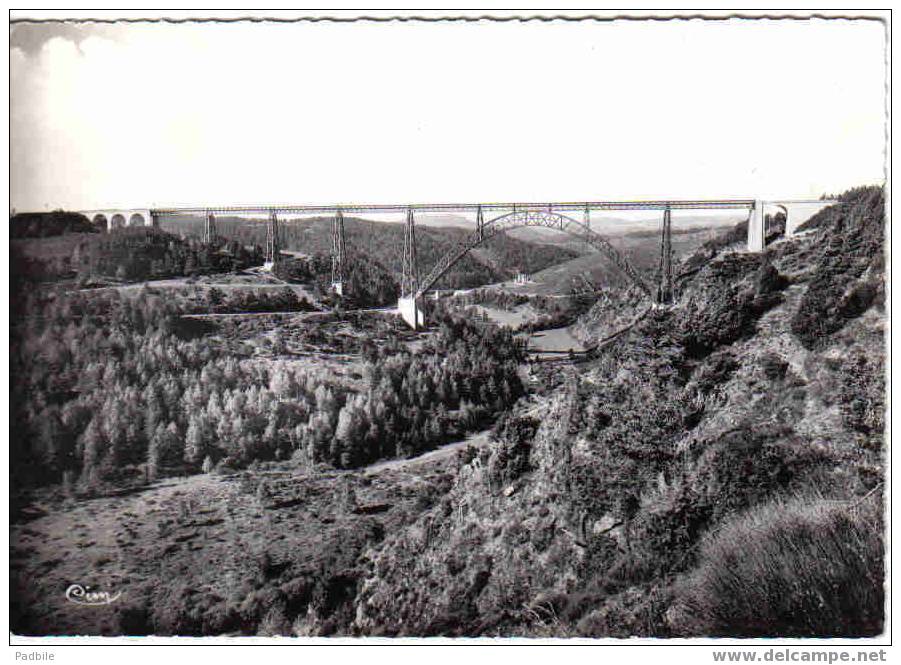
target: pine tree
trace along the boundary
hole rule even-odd
[[[161,427],[152,436],[149,440],[146,457],[146,480],[150,482],[154,481],[158,476],[159,467],[162,459],[165,442],[164,438],[165,434],[165,429]]]
[[[273,408],[269,413],[265,430],[263,436],[263,441],[270,450],[277,448],[278,438],[278,424],[279,422],[277,409]]]
[[[57,407],[50,407],[43,409],[38,419],[39,431],[40,457],[43,464],[50,469],[55,469],[61,464],[61,456],[65,453],[62,449],[63,427],[59,417]]]
[[[203,422],[197,416],[192,416],[189,421],[188,428],[186,433],[184,457],[185,461],[191,464],[199,464],[205,455],[205,435]]]
[[[100,427],[97,423],[96,417],[91,420],[82,436],[83,459],[82,466],[83,474],[87,474],[99,468],[103,456],[105,452],[105,442]]]

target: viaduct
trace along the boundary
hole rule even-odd
[[[781,213],[785,216],[785,235],[792,237],[801,225],[822,209],[837,203],[833,200],[800,200],[720,199],[713,200],[596,201],[592,202],[363,205],[306,206],[288,205],[114,209],[82,211],[95,225],[106,227],[110,232],[118,228],[134,226],[157,226],[160,216],[204,216],[206,220],[203,236],[207,243],[217,237],[215,215],[237,215],[268,216],[267,237],[265,256],[269,268],[279,259],[279,215],[327,215],[333,218],[332,249],[332,286],[339,295],[343,293],[346,257],[344,226],[344,214],[398,213],[406,215],[403,251],[403,265],[398,312],[407,324],[416,329],[425,324],[421,299],[448,270],[469,252],[485,241],[510,229],[530,226],[556,229],[578,238],[595,249],[622,272],[636,286],[648,296],[663,304],[671,301],[673,285],[671,246],[672,211],[697,210],[748,210],[747,248],[751,253],[764,250],[766,216]],[[605,237],[592,229],[591,213],[607,211],[659,211],[662,215],[660,281],[653,289]],[[423,277],[419,274],[416,255],[415,214],[429,212],[459,213],[475,216],[475,230],[444,257]]]
[[[111,209],[78,211],[89,219],[95,226],[105,228],[109,231],[120,228],[136,226],[157,226],[156,217],[152,209]]]

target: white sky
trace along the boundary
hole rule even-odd
[[[884,179],[885,105],[884,25],[875,21],[787,21],[558,23],[148,24],[85,29],[81,38],[48,30],[41,45],[16,46],[15,25],[11,37],[11,206],[17,210],[255,203],[375,203],[749,197],[806,198]]]

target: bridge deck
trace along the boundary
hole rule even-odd
[[[754,205],[754,199],[717,199],[709,200],[603,201],[563,202],[512,202],[409,204],[350,204],[316,205],[256,205],[156,208],[151,210],[158,215],[199,214],[203,213],[236,214],[301,213],[307,214],[345,212],[399,213],[410,210],[424,212],[476,212],[480,207],[483,211],[492,210],[572,210],[583,211],[587,208],[592,211],[601,210],[663,210],[667,208],[678,210],[725,209],[748,209]]]

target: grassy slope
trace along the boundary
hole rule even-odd
[[[626,283],[622,275],[596,252],[589,248],[583,255],[549,267],[532,275],[533,284],[511,289],[517,292],[547,294],[567,293],[573,279],[586,275],[593,283],[620,287]],[[643,231],[608,237],[612,244],[625,255],[632,264],[641,272],[650,275],[655,274],[659,267],[660,247],[660,237],[658,233]],[[711,238],[722,233],[722,229],[712,228],[697,228],[675,233],[672,237],[672,245],[675,259],[691,254],[699,246]]]
[[[372,565],[357,602],[356,631],[390,634],[641,635],[741,634],[862,635],[880,632],[882,564],[879,495],[882,479],[882,366],[885,313],[878,296],[836,331],[807,345],[792,331],[811,304],[810,289],[832,265],[828,252],[853,232],[878,239],[883,221],[880,206],[861,206],[856,217],[823,230],[820,237],[777,243],[764,258],[786,279],[777,278],[760,258],[725,248],[688,283],[676,307],[653,314],[606,351],[590,370],[571,377],[530,414],[540,424],[536,436],[498,442],[460,470],[450,494],[410,529],[391,535],[371,553]],[[845,293],[854,291],[862,280],[878,280],[882,242],[875,242],[858,257],[869,269],[846,268]],[[757,549],[742,546],[740,537],[761,520],[753,511],[780,516]],[[715,582],[731,593],[711,597]],[[773,502],[795,501],[788,510],[773,508]],[[734,570],[732,587],[720,582]],[[624,305],[627,319],[638,307]]]
[[[446,481],[444,458],[413,470],[387,469],[371,477],[339,472],[306,473],[257,469],[228,476],[204,475],[165,480],[134,493],[73,503],[39,506],[33,521],[12,525],[10,561],[14,592],[11,603],[11,629],[18,634],[192,635],[329,633],[352,620],[349,603],[355,591],[353,569],[365,544],[380,541],[385,531],[401,529],[414,509]],[[87,608],[67,601],[63,592],[72,582],[123,595],[113,604]]]

